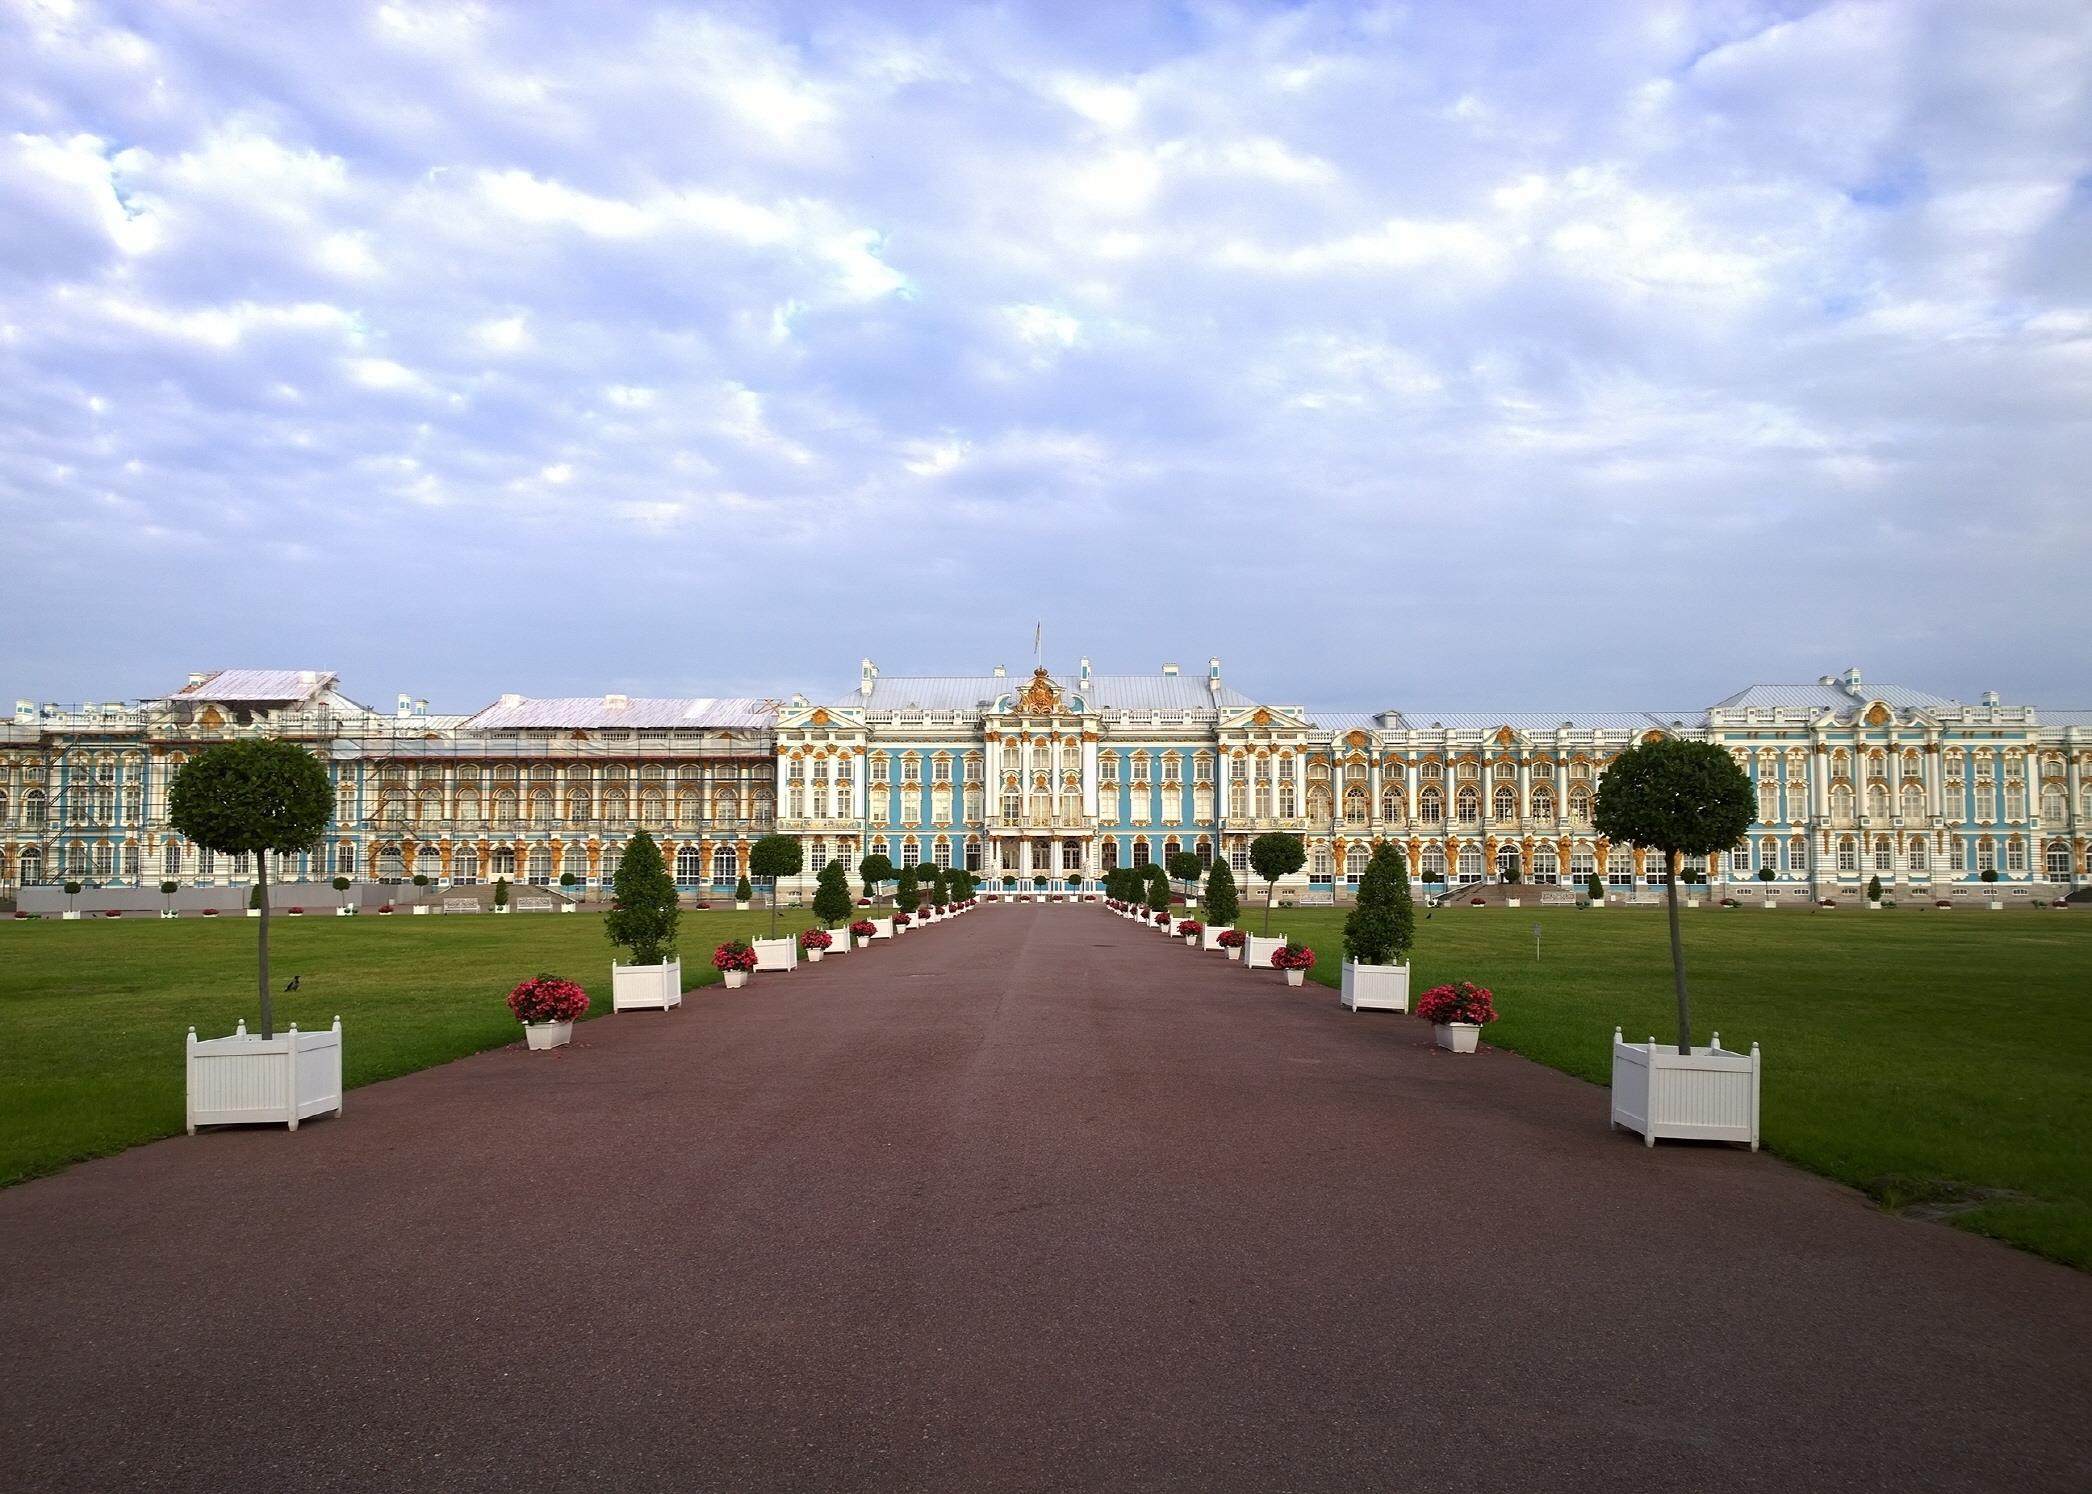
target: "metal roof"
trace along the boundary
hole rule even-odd
[[[1902,686],[1861,684],[1855,694],[1840,686],[1811,683],[1791,685],[1753,685],[1715,703],[1712,709],[1762,709],[1793,708],[1844,713],[1877,699],[1898,710],[1956,707],[1963,702]]]
[[[219,702],[250,701],[257,702],[302,701],[319,692],[334,688],[338,676],[328,671],[301,670],[226,669],[213,672],[205,679],[175,692],[175,696]]]
[[[774,726],[779,705],[773,700],[757,698],[663,698],[594,696],[590,697],[538,698],[506,697],[462,722],[462,729],[476,731],[551,729],[767,729]]]
[[[1126,710],[1211,710],[1249,707],[1258,703],[1227,685],[1210,691],[1204,674],[1093,674],[1086,683],[1076,676],[1047,676],[1064,695],[1081,698],[1091,712]],[[908,710],[977,712],[991,709],[997,697],[1019,693],[1029,685],[1031,676],[991,675],[873,677],[870,697],[854,692],[831,703],[834,707],[877,711]]]
[[[1705,711],[1698,709],[1665,713],[1629,712],[1545,712],[1497,713],[1406,711],[1401,713],[1402,729],[1414,731],[1489,731],[1506,725],[1519,732],[1546,733],[1564,730],[1645,731],[1652,728],[1697,728],[1705,724]]]

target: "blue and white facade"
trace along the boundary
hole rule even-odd
[[[0,735],[0,885],[242,884],[253,869],[186,844],[165,823],[165,782],[193,750],[233,735],[264,733],[307,742],[336,782],[337,818],[319,844],[271,870],[285,880],[481,882],[499,878],[592,890],[609,881],[629,834],[645,827],[663,847],[678,883],[696,897],[730,891],[756,838],[776,830],[805,843],[808,885],[821,865],[881,850],[896,863],[958,866],[1046,891],[1089,885],[1112,867],[1162,861],[1176,850],[1227,858],[1245,876],[1249,841],[1271,829],[1300,834],[1309,858],[1290,895],[1343,895],[1377,841],[1400,843],[1420,877],[1572,884],[1598,874],[1614,895],[1654,896],[1656,869],[1632,848],[1608,845],[1591,824],[1598,779],[1613,754],[1655,734],[1710,740],[1729,750],[1754,782],[1761,814],[1740,845],[1703,867],[1712,893],[1790,901],[1855,896],[1874,877],[1892,897],[2046,899],[2092,881],[2092,711],[1962,701],[1897,686],[1868,686],[1856,670],[1795,686],[1752,686],[1700,710],[1568,714],[1328,713],[1248,695],[1223,680],[1218,659],[1199,672],[1050,673],[888,677],[865,659],[856,690],[839,700],[504,696],[471,716],[438,716],[404,695],[391,713],[356,704],[325,671],[203,672],[161,700],[65,708],[22,701]]]

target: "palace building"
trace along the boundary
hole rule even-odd
[[[612,878],[626,838],[642,827],[659,841],[678,884],[697,896],[731,889],[757,836],[784,832],[804,843],[807,887],[820,866],[882,850],[897,865],[936,863],[1060,891],[1185,850],[1248,874],[1248,843],[1267,830],[1299,834],[1309,859],[1288,893],[1305,901],[1347,892],[1376,841],[1401,844],[1419,881],[1581,883],[1596,873],[1616,895],[1649,896],[1661,881],[1653,861],[1595,834],[1591,813],[1600,775],[1615,752],[1652,736],[1678,735],[1722,744],[1753,779],[1760,817],[1739,845],[1700,868],[1711,887],[1788,900],[1854,895],[1874,876],[1892,896],[1973,896],[1989,870],[2004,897],[2053,897],[2092,880],[2092,711],[1961,701],[1898,686],[1868,686],[1856,669],[1801,685],[1755,685],[1699,710],[1555,715],[1409,712],[1333,714],[1238,691],[1210,659],[1203,673],[1095,674],[1085,658],[1073,673],[887,677],[868,659],[843,700],[504,696],[473,715],[437,715],[405,695],[389,713],[353,701],[329,672],[237,669],[198,673],[162,699],[68,707],[22,701],[0,732],[0,887],[234,885],[252,878],[244,860],[189,845],[165,823],[166,782],[187,756],[217,740],[260,733],[305,742],[330,768],[338,814],[319,845],[272,865],[272,878],[467,885],[500,879],[595,892]]]

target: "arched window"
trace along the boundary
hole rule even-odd
[[[451,881],[457,885],[476,885],[480,879],[480,863],[477,848],[469,846],[456,848],[453,855]]]
[[[711,880],[716,885],[733,884],[737,879],[739,874],[738,855],[734,847],[721,846],[713,850]]]
[[[1592,810],[1592,797],[1588,788],[1580,784],[1571,787],[1568,797],[1568,807],[1569,819],[1573,824],[1587,827],[1591,824]]]
[[[10,796],[4,787],[0,787],[0,826],[7,823],[11,806]]]
[[[415,854],[412,870],[414,874],[425,876],[433,883],[440,879],[440,853],[436,847],[424,845],[418,848]]]
[[[1855,872],[1857,868],[1858,847],[1854,838],[1848,835],[1840,837],[1837,844],[1837,869],[1841,872]]]
[[[1456,801],[1456,811],[1458,822],[1468,826],[1479,822],[1479,797],[1471,787],[1464,787],[1459,790]]]
[[[737,795],[731,791],[721,791],[715,799],[714,816],[719,823],[729,825],[737,823],[739,818],[739,803]]]
[[[481,818],[480,797],[476,792],[467,790],[459,793],[457,799],[457,819],[460,824],[471,826],[479,823]],[[345,811],[337,817],[345,822],[352,817]]]
[[[378,881],[397,884],[404,877],[404,864],[401,849],[397,844],[385,844],[378,847],[376,872]]]
[[[1463,884],[1480,882],[1483,877],[1483,858],[1480,846],[1470,843],[1460,849],[1457,865],[1458,869],[1457,873],[1458,881]]]
[[[47,812],[47,801],[45,791],[41,789],[30,789],[24,793],[22,812],[24,826],[36,827],[46,824]]]
[[[2045,853],[2045,870],[2047,878],[2052,881],[2068,881],[2072,874],[2071,850],[2066,842],[2056,841],[2048,844]]]
[[[1922,872],[1928,869],[1928,852],[1926,842],[1921,839],[1913,839],[1909,844],[1907,860],[1908,867],[1914,872]]]
[[[1309,865],[1309,872],[1311,879],[1329,879],[1333,877],[1333,858],[1331,848],[1327,842],[1317,842],[1311,849]]]
[[[1442,881],[1446,870],[1445,856],[1442,847],[1436,844],[1431,844],[1423,848],[1420,858],[1419,874],[1430,873],[1432,880]]]
[[[416,815],[417,823],[433,825],[439,823],[442,817],[441,794],[434,792],[424,792],[419,796]]]
[[[1419,817],[1421,822],[1428,825],[1435,825],[1443,822],[1443,805],[1440,793],[1436,788],[1426,788],[1419,796]]]
[[[541,826],[549,824],[553,817],[553,799],[550,792],[541,790],[532,793],[529,802],[530,823]]]
[[[1516,797],[1513,789],[1507,785],[1500,785],[1495,790],[1493,796],[1493,810],[1495,817],[1500,820],[1514,819]]]
[[[1840,821],[1849,822],[1854,812],[1854,793],[1849,783],[1839,782],[1833,784],[1830,793],[1831,814]]]
[[[2040,800],[2042,818],[2046,821],[2060,824],[2066,817],[2066,797],[2062,787],[2055,784],[2050,784],[2043,787]]]
[[[550,848],[542,845],[531,848],[526,865],[526,879],[531,885],[548,886],[552,879],[552,858]]]
[[[1390,823],[1401,823],[1404,819],[1404,796],[1401,790],[1396,788],[1388,788],[1383,791],[1381,802],[1381,814],[1383,821]]]
[[[22,850],[19,857],[19,880],[22,886],[32,886],[41,884],[43,877],[43,853],[41,848],[32,846]]]
[[[1362,825],[1368,822],[1368,799],[1364,789],[1354,786],[1346,789],[1343,800],[1344,818],[1347,824]]]
[[[1924,794],[1922,786],[1917,784],[1906,784],[1900,792],[1901,813],[1904,818],[1911,819],[1923,818],[1924,813]]]
[[[179,843],[170,843],[164,846],[162,854],[162,875],[169,878],[178,877],[181,872],[182,851]]]
[[[602,822],[608,825],[623,827],[628,823],[626,797],[622,791],[609,791],[602,796]]]
[[[568,845],[562,851],[560,865],[562,875],[572,874],[576,885],[585,885],[588,879],[587,849],[580,845]]]
[[[1553,846],[1541,845],[1534,849],[1532,879],[1539,884],[1553,884],[1559,879],[1559,863],[1557,851]]]
[[[1555,801],[1552,789],[1545,785],[1536,785],[1532,791],[1532,816],[1540,820],[1552,820],[1555,816]]]
[[[1282,818],[1292,818],[1297,816],[1296,790],[1292,781],[1288,780],[1279,784],[1278,797],[1278,815]]]
[[[665,799],[661,790],[648,788],[642,791],[640,798],[640,808],[641,824],[648,828],[660,828],[665,825]]]
[[[675,854],[675,881],[681,886],[695,886],[701,882],[703,871],[703,859],[698,846],[685,845],[678,848]]]
[[[503,789],[495,793],[493,802],[494,808],[494,825],[499,826],[511,826],[515,824],[517,812],[517,798],[513,790]]]
[[[497,877],[513,878],[516,873],[516,856],[513,848],[505,846],[493,848],[490,854],[490,874]]]

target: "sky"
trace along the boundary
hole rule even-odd
[[[1952,695],[2092,707],[2092,8],[2077,0],[1904,3],[710,5],[0,1],[0,694],[64,701],[162,694],[193,668],[328,668],[360,699],[469,710],[499,694],[840,695],[867,654],[889,675],[1026,668],[1039,624],[1048,665],[1135,673],[1220,655],[1227,680],[1257,698],[1336,710],[1671,710],[1842,669]]]

